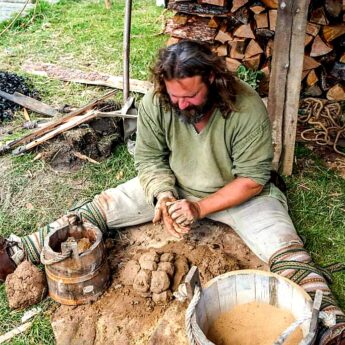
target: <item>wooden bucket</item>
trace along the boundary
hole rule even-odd
[[[276,274],[268,272],[255,270],[240,270],[231,272],[218,276],[207,283],[201,292],[200,298],[195,307],[195,311],[192,317],[193,341],[189,338],[191,343],[202,345],[210,345],[214,343],[207,339],[205,335],[214,321],[219,317],[221,313],[227,312],[237,305],[253,302],[255,301],[269,304],[290,311],[296,320],[304,319],[306,314],[312,314],[313,310],[313,303],[311,298],[301,287],[289,280]],[[318,313],[314,311],[312,320],[308,319],[300,325],[303,335],[303,341],[299,344],[308,345],[314,344],[317,325],[317,319]]]
[[[101,232],[97,227],[90,226],[86,227],[82,225],[76,226],[67,225],[49,233],[45,240],[43,251],[44,259],[46,263],[52,261],[61,254],[61,244],[71,237],[77,240],[87,238],[92,244],[87,250],[80,254],[72,253],[72,256],[59,262],[49,264],[45,264],[45,268],[49,290],[49,295],[56,301],[62,304],[69,305],[79,305],[88,303],[96,300],[104,291],[108,287],[110,273]]]

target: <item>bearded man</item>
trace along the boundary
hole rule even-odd
[[[273,184],[269,182],[273,155],[270,123],[265,106],[256,92],[247,85],[236,78],[227,70],[223,59],[214,54],[206,44],[186,40],[160,50],[157,61],[152,69],[154,88],[145,95],[139,108],[138,129],[135,153],[135,163],[138,173],[137,177],[113,189],[107,190],[73,211],[84,223],[90,222],[105,232],[110,229],[135,225],[150,221],[163,223],[166,230],[172,235],[180,238],[191,229],[192,223],[205,217],[231,226],[255,254],[270,265],[271,270],[293,280],[301,286],[314,298],[317,288],[324,292],[322,311],[336,316],[336,323],[330,327],[322,327],[318,343],[322,345],[345,344],[345,316],[336,304],[322,272],[315,267],[289,217],[285,195]],[[37,263],[44,239],[48,232],[64,224],[66,218],[61,218],[31,235],[6,241],[11,258],[18,264],[25,257]],[[2,266],[2,280],[13,267]]]

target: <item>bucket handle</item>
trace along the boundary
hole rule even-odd
[[[299,319],[292,323],[278,338],[272,345],[282,345],[285,341],[302,323],[306,321],[311,320],[309,329],[309,333],[307,335],[298,345],[307,345],[311,344],[316,335],[319,312],[322,300],[322,296],[323,294],[321,290],[317,290],[314,301],[313,306],[312,312],[306,314]]]
[[[40,260],[43,265],[51,265],[62,261],[72,256],[72,251],[71,249],[65,252],[61,253],[55,254],[53,258],[49,259],[46,259],[45,254],[45,249],[43,248],[40,255]]]

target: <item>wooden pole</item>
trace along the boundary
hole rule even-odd
[[[280,171],[283,175],[291,175],[293,166],[299,100],[304,52],[304,42],[307,20],[309,0],[279,0],[277,22],[274,43],[274,51],[272,61],[272,69],[269,88],[268,110],[272,124],[274,151],[273,168]]]
[[[130,51],[130,40],[131,22],[132,0],[126,0],[125,7],[124,31],[123,46],[123,61],[124,68],[123,91],[123,99],[124,103],[125,103],[129,96],[129,85]]]

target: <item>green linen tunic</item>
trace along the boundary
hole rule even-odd
[[[183,123],[172,110],[165,111],[159,101],[158,97],[153,95],[153,89],[144,96],[139,108],[138,129],[135,156],[135,163],[140,182],[144,190],[147,202],[152,205],[157,194],[164,191],[172,191],[177,198],[179,193],[177,187],[183,190],[185,194],[201,198],[205,197],[215,192],[233,180],[237,177],[247,177],[262,185],[266,184],[269,179],[273,154],[270,122],[267,113],[266,108],[258,94],[248,85],[241,81],[240,91],[236,99],[236,110],[227,119],[223,118],[219,109],[215,109],[204,129],[198,134],[192,124]]]

